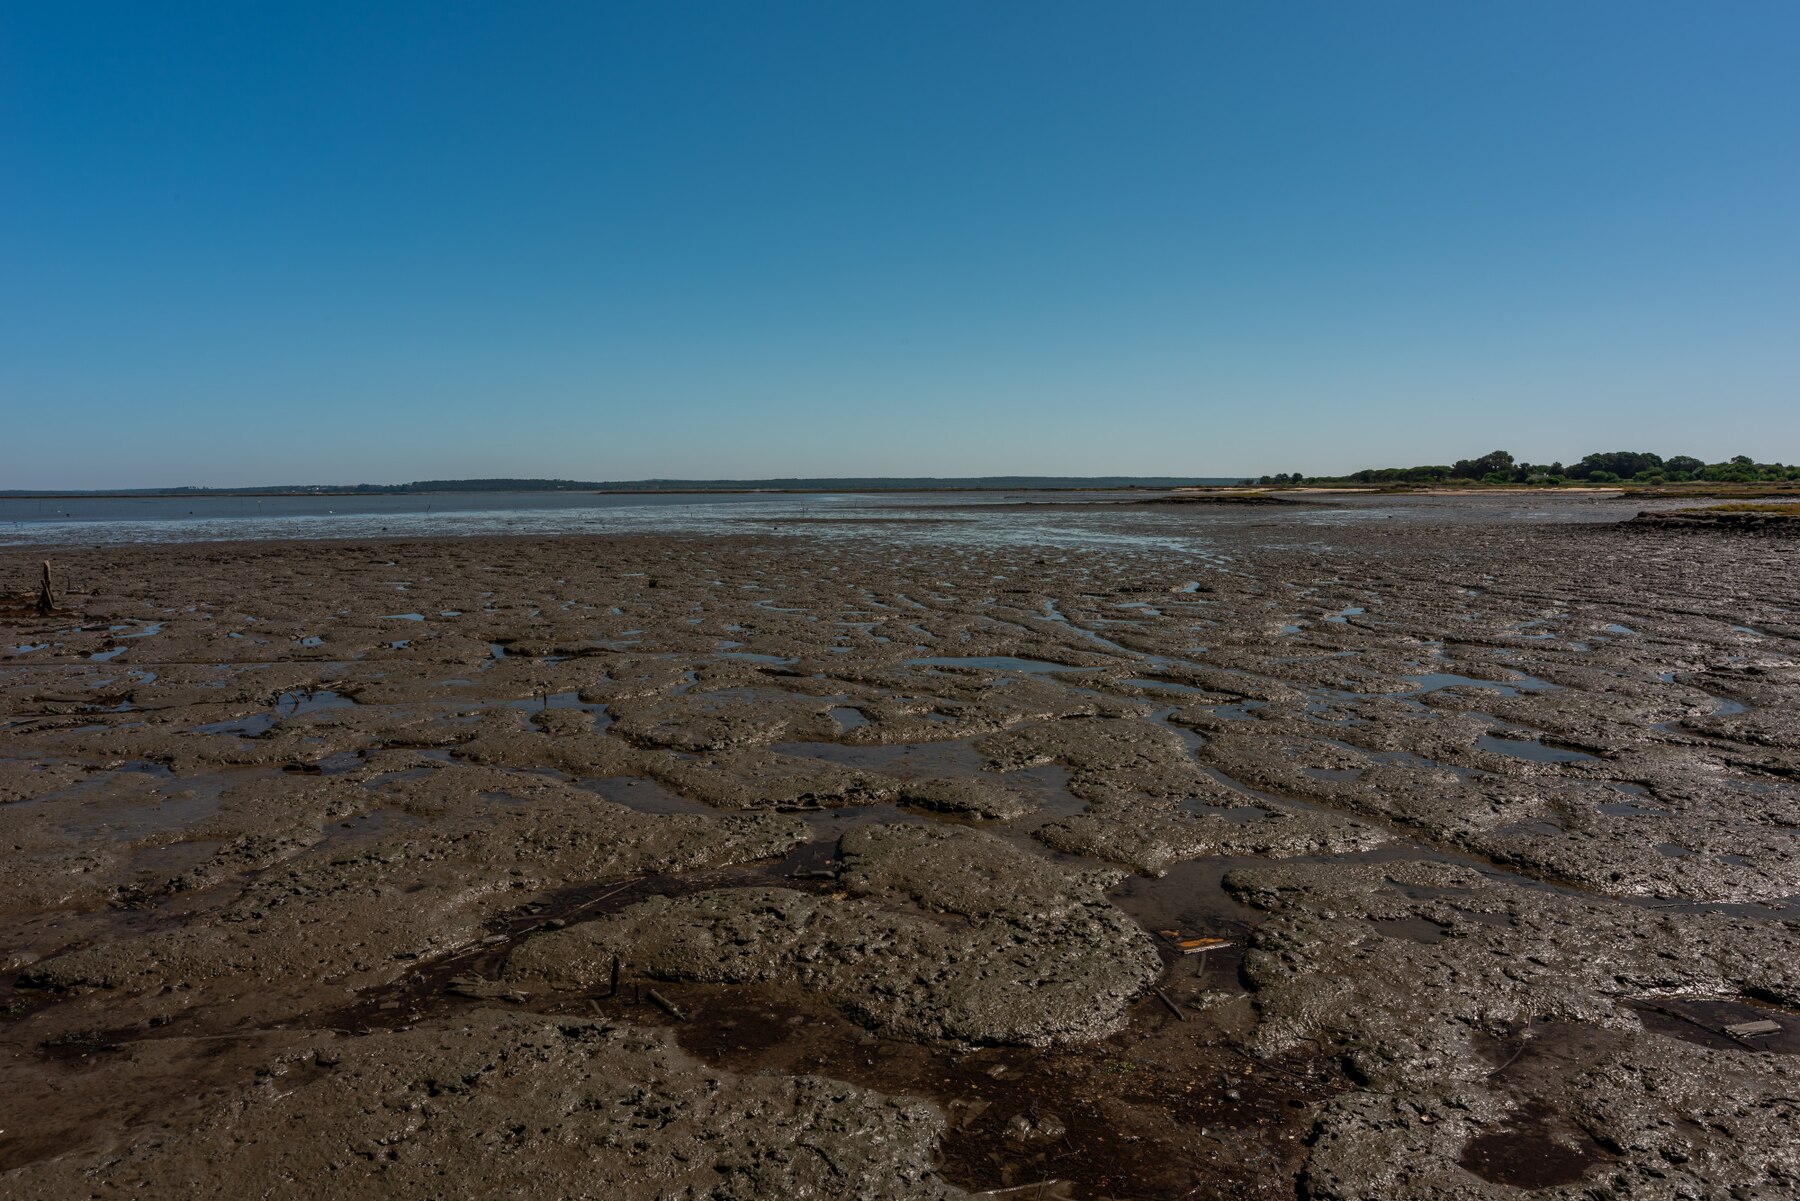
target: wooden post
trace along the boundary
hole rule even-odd
[[[42,564],[41,580],[36,603],[36,611],[39,616],[46,616],[50,614],[53,608],[53,601],[51,583],[51,564],[45,560]]]

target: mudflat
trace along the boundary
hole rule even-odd
[[[0,1194],[20,1197],[571,1198],[960,1197],[1430,1199],[1790,1197],[1800,1190],[1800,568],[1792,539],[1621,524],[1637,507],[1547,496],[1522,513],[1483,499],[1399,498],[1337,520],[1179,505],[1125,515],[1116,544],[1086,517],[1080,544],[900,536],[879,521],[806,522],[733,534],[208,543],[0,551],[11,607],[0,621],[0,925]],[[28,605],[46,554],[61,588],[47,618]]]

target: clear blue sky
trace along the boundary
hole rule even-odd
[[[587,478],[870,474],[1319,472],[1460,458],[1502,446],[1535,461],[1605,448],[1800,459],[1800,3],[1777,2],[1231,3],[855,3],[42,3],[0,6],[0,487],[392,481],[435,476],[537,475]]]

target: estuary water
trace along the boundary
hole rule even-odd
[[[1120,544],[1195,551],[1208,545],[1207,531],[1246,522],[1297,528],[1415,519],[1562,521],[1617,520],[1632,513],[1619,504],[1566,496],[1404,497],[1361,494],[1318,495],[1292,507],[1140,504],[1162,492],[976,491],[972,492],[696,493],[485,492],[371,495],[0,497],[0,546],[53,546],[238,541],[518,535],[643,534],[714,536],[782,533],[831,538],[878,538],[911,543],[1032,544],[1048,547]]]
[[[1004,527],[1007,541],[1026,537],[1048,543],[1094,541],[1099,531],[1083,532],[1094,523],[1157,526],[1157,515],[1123,504],[1155,493],[1021,492],[821,493],[646,493],[491,492],[378,495],[211,496],[0,498],[0,545],[91,545],[209,541],[633,533],[713,535],[790,531],[829,536],[886,532],[938,541],[991,541]]]

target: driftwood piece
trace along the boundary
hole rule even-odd
[[[444,990],[454,995],[475,999],[500,999],[520,1004],[529,1000],[529,994],[511,987],[504,982],[489,980],[478,975],[462,975],[449,979]]]
[[[686,1016],[681,1009],[655,989],[651,988],[647,990],[645,995],[652,1003],[678,1021],[686,1021]]]

